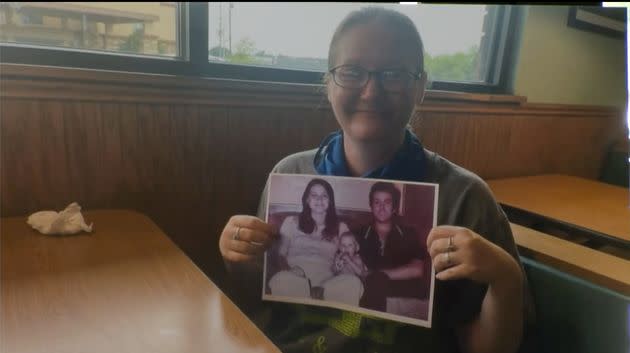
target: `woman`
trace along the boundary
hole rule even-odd
[[[357,305],[363,289],[361,282],[357,277],[348,275],[335,276],[332,270],[334,258],[339,245],[339,235],[348,232],[347,224],[339,221],[336,212],[333,189],[331,185],[323,179],[315,178],[308,183],[302,196],[302,212],[297,216],[289,216],[284,219],[280,228],[280,239],[277,254],[278,265],[282,270],[275,274],[269,281],[269,286],[272,294],[277,296],[310,297],[314,288],[321,288],[323,299]],[[343,283],[343,290],[336,289]]]
[[[427,78],[423,64],[423,43],[412,20],[397,12],[378,8],[367,8],[349,14],[338,27],[331,41],[329,51],[329,71],[326,82],[327,96],[341,130],[325,139],[317,150],[306,151],[286,157],[275,166],[274,172],[350,176],[425,182],[439,184],[438,226],[432,229],[427,239],[427,246],[437,277],[434,299],[433,327],[428,329],[383,323],[378,334],[369,337],[379,344],[371,351],[476,352],[516,352],[520,345],[528,304],[525,280],[507,218],[494,199],[486,184],[474,174],[423,148],[420,142],[406,127],[416,104],[422,103]],[[274,239],[272,228],[259,219],[248,216],[234,216],[227,223],[220,237],[220,248],[227,265],[256,263],[257,255],[263,252]],[[365,328],[363,319],[358,319],[361,329],[348,333],[348,325],[334,326],[335,319],[331,319],[328,326],[320,326],[313,332],[302,330],[299,339],[282,338],[267,330],[283,351],[312,349],[298,345],[297,340],[315,346],[323,340],[328,343],[327,351],[362,350],[362,343],[353,346],[351,337],[373,331]],[[298,309],[307,312],[290,325],[296,326],[312,318],[335,313],[311,313],[317,308]],[[236,240],[232,238],[239,228],[241,236]],[[289,314],[285,312],[282,321],[286,323]],[[338,327],[337,331],[328,328]]]

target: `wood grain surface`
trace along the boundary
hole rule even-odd
[[[558,175],[539,175],[539,176],[499,179],[487,181],[489,186],[499,202],[531,213],[598,232],[630,242],[630,194],[628,189],[613,185],[572,176]]]
[[[60,210],[75,200],[86,209],[135,209],[151,217],[191,259],[223,289],[229,291],[218,247],[218,235],[228,218],[235,214],[254,214],[268,173],[279,160],[292,153],[316,147],[326,135],[338,128],[321,86],[225,80],[7,64],[0,64],[0,200],[2,216],[23,216],[44,209]],[[471,94],[430,91],[410,124],[428,148],[487,179],[551,173],[574,175],[596,179],[606,150],[622,130],[623,122],[618,111],[608,107],[534,104],[519,96]]]
[[[142,352],[280,352],[247,317],[176,246],[148,217],[134,211],[116,210],[85,211],[86,222],[94,224],[94,233],[60,237],[43,235],[28,227],[25,217],[3,218],[0,225],[1,232],[1,337],[0,350],[7,353]]]
[[[520,254],[591,282],[616,291],[626,295],[630,295],[630,261],[562,239],[525,227],[512,223],[511,226],[514,237],[519,249]]]

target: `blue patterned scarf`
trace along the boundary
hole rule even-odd
[[[403,144],[390,162],[361,176],[364,178],[371,178],[421,182],[423,180],[425,169],[425,156],[422,144],[416,136],[406,128]],[[343,146],[343,132],[339,130],[327,136],[320,145],[314,160],[315,169],[321,175],[346,176],[351,176],[346,163]]]

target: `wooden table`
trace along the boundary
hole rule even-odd
[[[489,180],[488,184],[498,201],[507,208],[511,207],[542,218],[557,222],[571,228],[580,230],[622,246],[626,247],[630,246],[630,195],[628,189],[595,181],[572,176],[560,175],[542,175],[536,176]]]
[[[511,227],[515,241],[519,248],[520,254],[537,261],[610,289],[625,295],[630,295],[630,261],[568,241],[512,223]]]
[[[92,352],[280,352],[270,341],[176,246],[149,218],[133,211],[85,211],[86,223],[94,222],[94,233],[62,237],[45,236],[31,229],[25,222],[25,217],[2,219],[0,226],[1,247],[1,286],[0,351],[8,353],[47,352],[53,353]]]

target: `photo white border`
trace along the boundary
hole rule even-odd
[[[431,264],[431,277],[429,295],[428,315],[426,320],[411,318],[406,316],[391,314],[385,312],[367,309],[342,303],[306,298],[299,298],[269,295],[265,293],[267,269],[267,251],[264,255],[263,277],[262,296],[263,300],[311,305],[330,308],[335,308],[371,316],[428,328],[432,328],[432,320],[435,284],[435,270],[433,264]],[[434,198],[432,228],[437,225],[438,202],[439,192],[439,184],[433,183],[416,182],[382,179],[352,177],[311,174],[270,173],[268,178],[269,182],[266,195],[265,216],[265,222],[268,222],[269,215],[270,193],[272,189],[273,176],[285,176],[305,178],[338,179],[346,179],[354,181],[368,181],[372,183],[380,181],[394,183],[430,186],[434,189]]]

